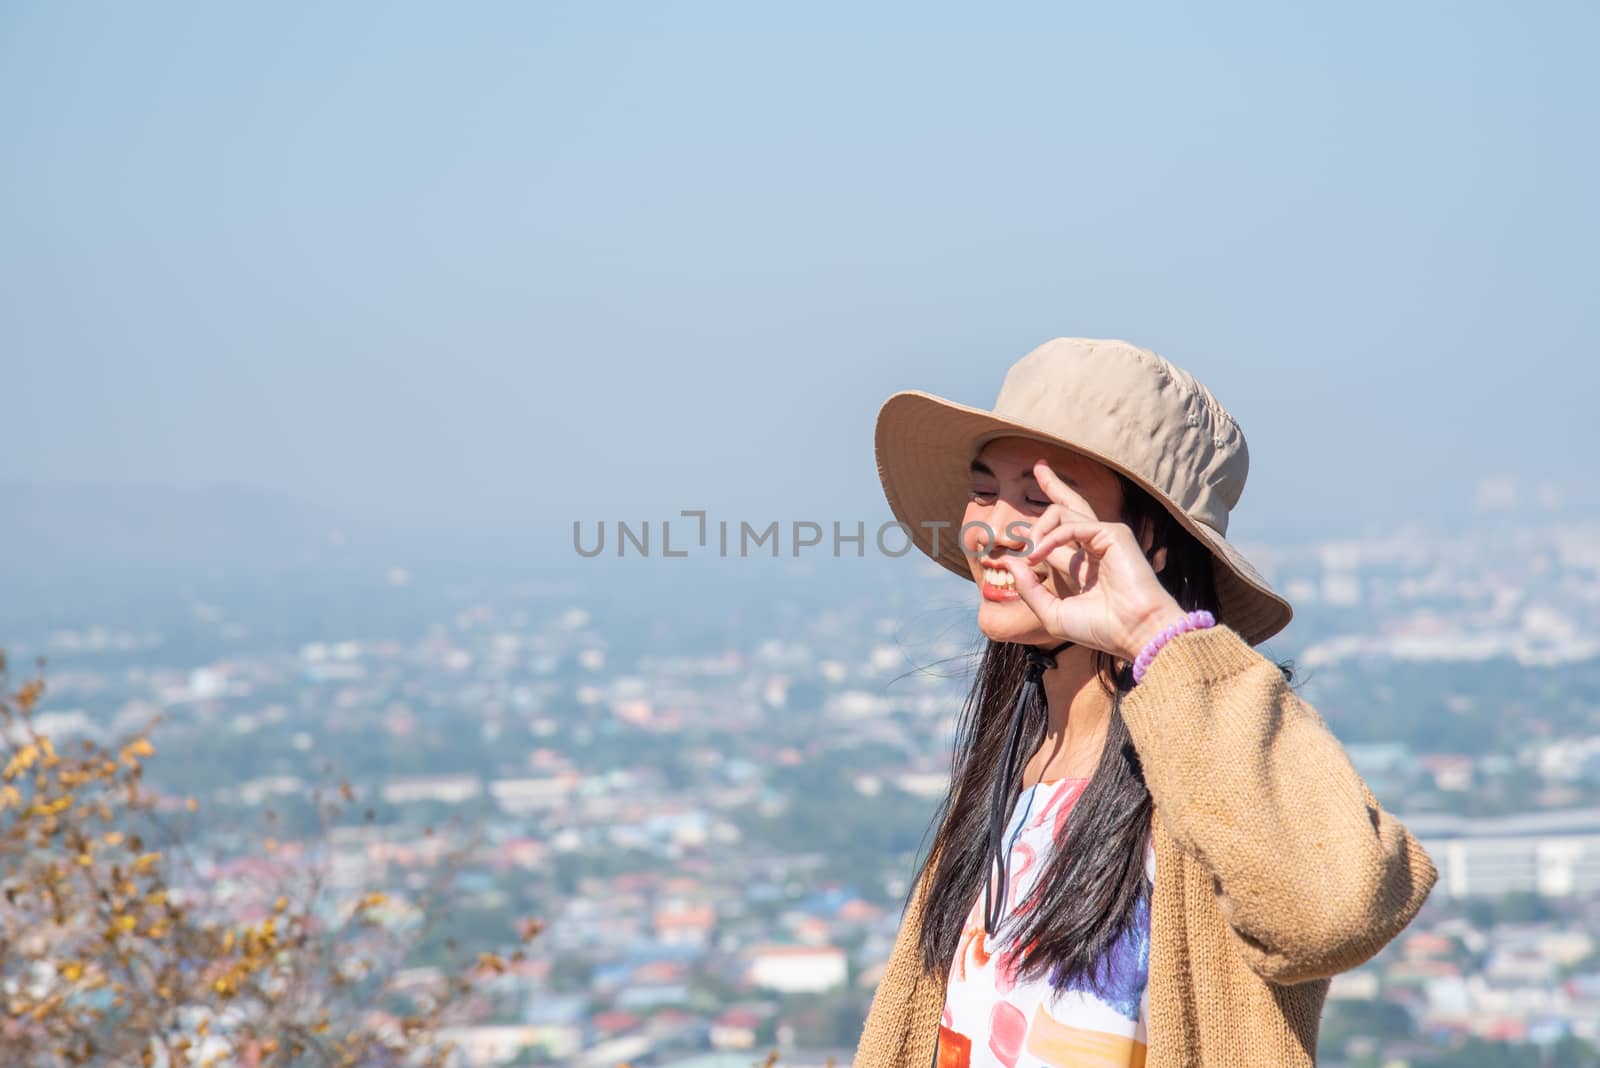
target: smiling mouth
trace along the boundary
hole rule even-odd
[[[990,601],[1007,601],[1020,600],[1020,594],[1017,589],[1015,577],[1006,569],[993,567],[986,565],[981,565],[980,591],[983,598]],[[1041,583],[1046,582],[1046,575],[1034,573]]]
[[[982,568],[984,585],[1001,590],[1015,591],[1015,578],[1010,572],[1003,569],[996,569],[985,566]]]

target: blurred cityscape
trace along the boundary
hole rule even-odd
[[[336,835],[335,878],[351,888],[381,886],[401,910],[436,852],[432,832],[452,819],[481,833],[442,929],[473,952],[508,949],[530,917],[547,925],[454,1032],[473,1064],[747,1065],[777,1048],[784,1064],[848,1064],[947,775],[952,730],[978,646],[971,589],[920,558],[812,562],[727,560],[701,566],[574,558],[551,576],[455,572],[400,565],[360,572],[255,575],[220,570],[56,597],[43,583],[12,598],[0,620],[14,676],[44,656],[49,687],[38,725],[57,739],[114,738],[160,714],[148,782],[171,798],[198,798],[192,833],[217,854],[201,871],[218,899],[257,909],[278,861],[258,848],[269,808],[288,840],[318,783],[343,780],[375,818]],[[1299,692],[1324,716],[1384,805],[1407,821],[1440,866],[1440,883],[1418,920],[1374,961],[1333,981],[1320,1051],[1326,1065],[1591,1064],[1600,1042],[1600,590],[1600,525],[1509,518],[1458,534],[1412,527],[1369,538],[1246,549],[1298,608],[1294,625],[1262,651],[1294,665]],[[409,968],[438,968],[439,939],[423,938]]]

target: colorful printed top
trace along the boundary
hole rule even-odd
[[[968,918],[951,967],[937,1054],[937,1068],[1140,1068],[1145,1064],[1148,1009],[1149,896],[1142,896],[1131,927],[1109,952],[1099,972],[1106,980],[1099,994],[1083,986],[1054,990],[1046,976],[1018,981],[1013,953],[1001,941],[999,953],[984,931],[981,891]],[[1003,914],[1008,917],[1032,890],[1073,807],[1087,785],[1088,778],[1067,778],[1036,784],[1021,791],[1005,835],[1009,844],[1010,884]],[[1146,846],[1145,873],[1154,884],[1154,846]]]

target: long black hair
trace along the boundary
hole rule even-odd
[[[1028,948],[1018,965],[1019,978],[1049,973],[1052,985],[1100,989],[1102,955],[1128,932],[1140,904],[1148,904],[1144,862],[1153,804],[1121,710],[1121,698],[1132,686],[1131,665],[1098,649],[1094,656],[1096,678],[1113,703],[1103,749],[1088,785],[1073,807],[1027,908],[1007,917],[1000,931]],[[974,900],[982,891],[990,863],[988,831],[990,799],[1003,756],[1010,717],[1024,680],[1026,646],[1016,643],[988,641],[958,722],[950,786],[935,821],[938,828],[929,856],[910,891],[915,894],[929,863],[935,863],[920,928],[920,958],[925,972],[946,977]],[[1185,611],[1208,609],[1226,624],[1219,608],[1211,553],[1150,494],[1115,471],[1123,490],[1122,520],[1137,534],[1148,529],[1153,535],[1147,557],[1164,546],[1168,553],[1157,579]],[[1018,758],[1025,761],[1041,745],[1047,717],[1042,706],[1030,710]],[[1288,679],[1292,668],[1279,665]]]

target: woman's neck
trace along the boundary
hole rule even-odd
[[[1043,674],[1043,685],[1047,706],[1047,724],[1043,741],[1024,769],[1023,784],[1068,777],[1090,777],[1098,763],[1110,718],[1111,700],[1095,677],[1094,650],[1076,644],[1056,655],[1056,666]]]

